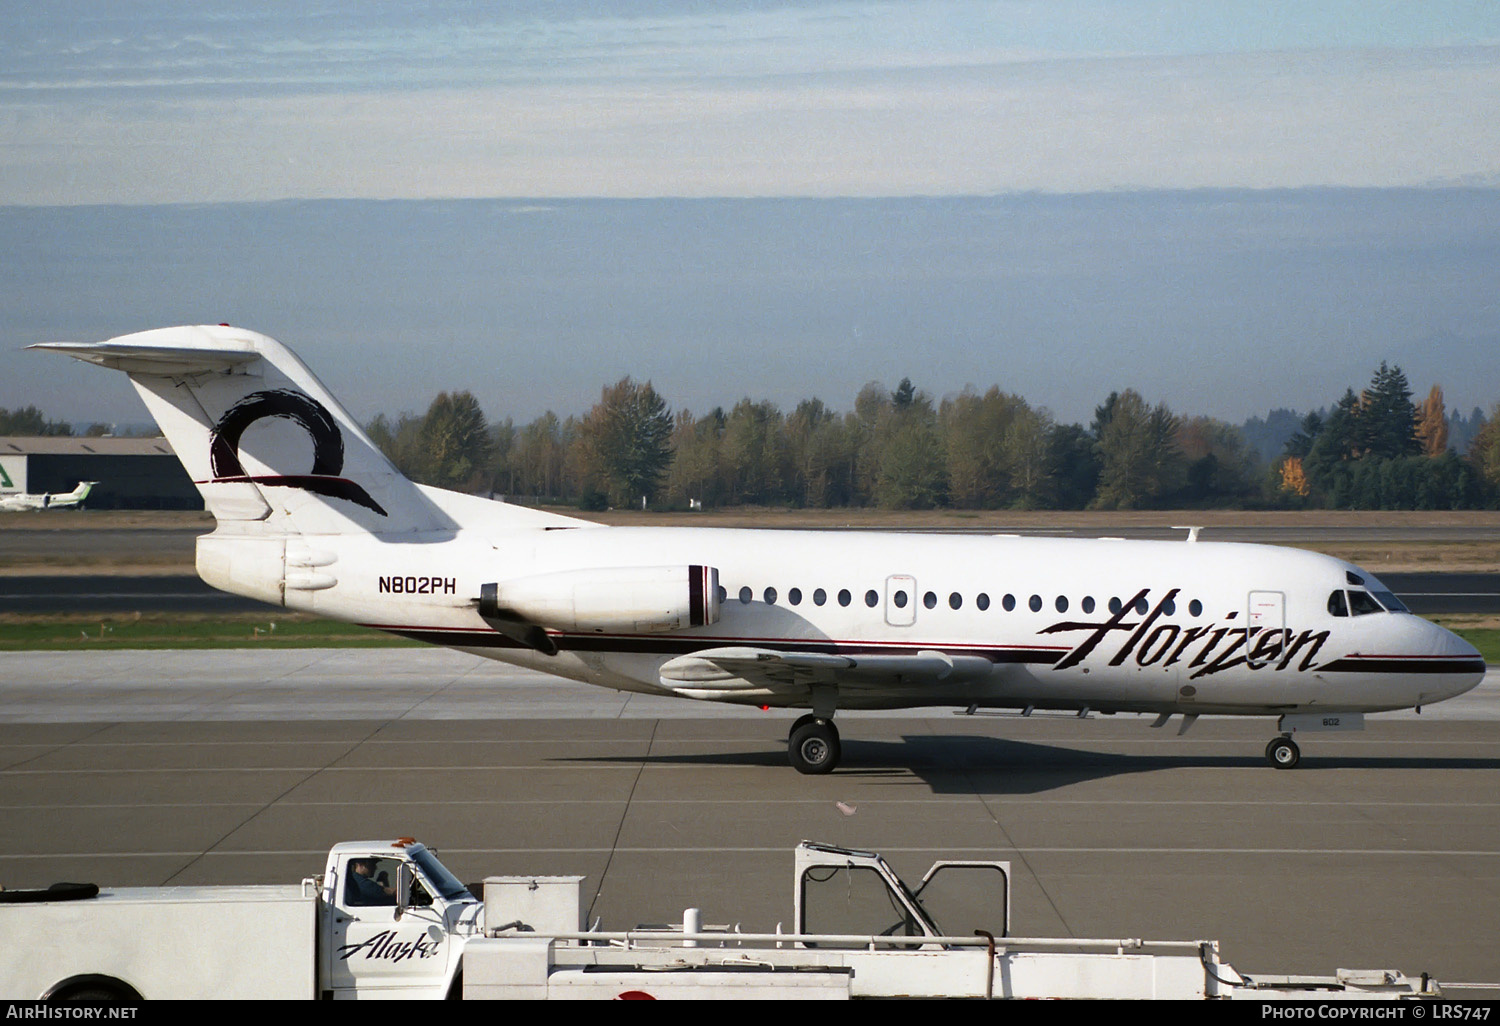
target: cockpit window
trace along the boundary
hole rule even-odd
[[[1349,616],[1347,602],[1343,590],[1335,590],[1330,594],[1327,604],[1328,612],[1335,617],[1345,617]]]
[[[1351,589],[1348,593],[1352,615],[1357,616],[1384,612],[1384,608],[1366,591],[1355,589]]]
[[[1388,591],[1373,591],[1373,596],[1387,611],[1405,613],[1411,611],[1396,596]]]

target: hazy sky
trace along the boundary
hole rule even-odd
[[[0,8],[0,204],[216,202],[300,197],[611,196],[856,196],[1213,187],[1500,185],[1500,5],[1484,0],[1139,3],[1128,0],[771,2],[749,0],[473,3],[68,2],[41,4],[7,0]]]
[[[423,408],[436,390],[473,384],[491,415],[583,412],[602,384],[626,374],[655,379],[674,405],[698,410],[748,394],[787,403],[813,393],[845,409],[862,382],[910,376],[933,394],[996,383],[1078,421],[1111,389],[1132,386],[1179,411],[1239,419],[1273,405],[1323,406],[1387,358],[1406,366],[1419,391],[1439,380],[1463,409],[1500,397],[1500,4],[1489,2],[957,2],[864,3],[644,0],[628,3],[30,3],[0,2],[0,407],[40,403],[53,417],[135,419],[140,409],[121,381],[16,348],[38,340],[99,337],[170,323],[229,320],[283,337],[362,414]]]

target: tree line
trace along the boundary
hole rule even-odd
[[[1500,403],[1461,454],[1449,445],[1443,395],[1437,387],[1418,405],[1400,368],[1382,364],[1363,391],[1348,390],[1330,409],[1305,415],[1277,458],[1264,461],[1237,426],[1206,416],[1181,416],[1129,389],[1109,394],[1087,425],[1058,423],[1048,412],[996,387],[935,399],[904,378],[893,391],[872,382],[859,392],[850,411],[838,412],[816,398],[801,400],[789,414],[770,401],[745,398],[728,409],[673,412],[651,384],[626,378],[602,389],[599,401],[584,415],[560,418],[551,411],[524,425],[488,421],[471,392],[441,392],[423,415],[377,416],[366,429],[402,472],[420,482],[525,501],[603,508],[762,505],[803,507],[1113,509],[1218,507],[1420,509],[1480,508],[1500,505]]]
[[[89,424],[80,432],[69,422],[49,419],[35,404],[12,410],[0,406],[0,437],[104,437],[115,433],[111,425],[97,422]]]

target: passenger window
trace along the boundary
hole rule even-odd
[[[1170,616],[1175,614],[1176,610],[1175,600],[1168,599],[1163,606],[1163,611],[1166,615]]]
[[[1384,612],[1383,608],[1379,605],[1369,593],[1362,590],[1350,590],[1348,594],[1351,612],[1355,616]]]
[[[767,587],[764,591],[763,595],[765,603],[769,605],[774,605],[777,600],[777,592],[775,588],[771,587]]]
[[[1122,608],[1122,601],[1117,597],[1110,597],[1108,604],[1109,611],[1113,614],[1119,614]]]
[[[739,601],[743,604],[748,604],[752,599],[752,590],[747,586],[743,586],[738,593]]]
[[[802,597],[802,594],[799,589],[794,587],[788,591],[788,603],[794,606],[799,605]]]
[[[1335,617],[1348,617],[1348,611],[1347,604],[1343,590],[1335,590],[1330,595],[1328,599],[1327,606],[1328,612]]]
[[[908,597],[904,590],[898,590],[893,595],[893,602],[897,608],[904,609],[908,601]]]
[[[865,592],[865,603],[868,607],[873,608],[878,605],[879,599],[878,592],[872,589]]]
[[[717,590],[719,602],[722,604],[727,600],[727,591],[723,586],[719,586]]]
[[[1200,616],[1202,612],[1202,604],[1200,600],[1195,599],[1190,601],[1189,606],[1189,614],[1195,618]]]
[[[845,607],[849,606],[852,600],[851,593],[846,589],[841,589],[838,595],[838,601],[841,607]]]
[[[956,592],[949,595],[949,605],[951,609],[956,610],[960,609],[962,605],[962,598],[960,594]]]
[[[1033,612],[1037,612],[1041,610],[1043,603],[1040,596],[1033,594],[1029,600],[1029,607]]]
[[[1006,594],[1002,600],[1002,606],[1005,611],[1013,611],[1015,607],[1016,603],[1015,597],[1011,594]]]
[[[985,611],[989,608],[990,602],[989,596],[981,591],[976,598],[976,604],[979,610]]]
[[[937,601],[936,594],[930,591],[924,594],[923,603],[926,609],[932,609],[936,607]]]
[[[824,589],[818,587],[813,594],[813,600],[815,605],[820,606],[824,605],[826,601],[826,593]]]
[[[1092,613],[1095,608],[1095,600],[1090,596],[1086,596],[1082,601],[1081,606],[1084,613]]]
[[[1058,596],[1055,601],[1055,607],[1058,613],[1066,612],[1069,607],[1069,600],[1064,596]]]

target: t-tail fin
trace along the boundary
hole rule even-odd
[[[241,523],[248,531],[312,535],[366,532],[379,534],[457,530],[480,513],[489,526],[534,526],[540,521],[577,521],[417,485],[404,478],[301,360],[281,343],[258,333],[226,326],[185,326],[148,331],[91,343],[43,343],[30,347],[54,351],[127,373],[222,528]]]
[[[64,503],[72,505],[81,504],[89,495],[94,485],[98,483],[94,481],[80,481],[71,492],[52,496],[52,504],[56,505]]]

